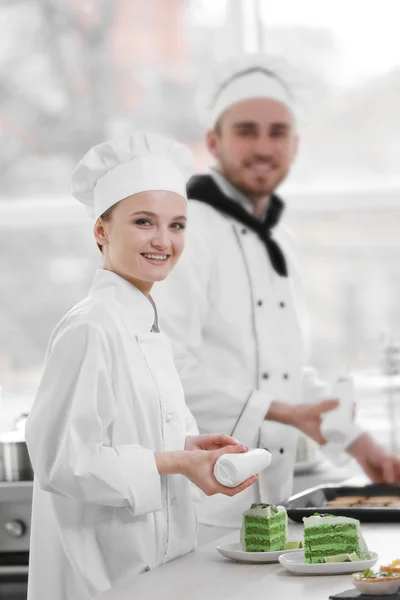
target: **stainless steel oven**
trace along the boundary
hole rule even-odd
[[[32,481],[16,482],[8,482],[0,481],[0,600],[27,600],[27,590],[29,555],[29,547],[32,499]]]

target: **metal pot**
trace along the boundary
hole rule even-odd
[[[20,430],[5,432],[0,434],[0,453],[3,470],[2,479],[8,482],[33,480],[33,471],[24,437],[24,432]]]

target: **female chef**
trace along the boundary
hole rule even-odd
[[[234,495],[252,484],[256,478],[251,478],[233,490],[219,485],[213,476],[213,466],[220,454],[247,450],[234,439],[223,434],[199,435],[194,419],[187,408],[166,338],[158,331],[156,310],[150,294],[153,283],[165,279],[183,251],[186,216],[185,182],[190,174],[191,156],[187,148],[163,137],[137,132],[93,147],[80,162],[72,176],[72,194],[86,206],[95,219],[94,235],[103,255],[103,267],[98,270],[88,296],[64,316],[51,335],[42,380],[26,426],[26,438],[35,474],[33,501],[28,600],[85,600],[115,585],[128,582],[136,575],[190,551],[195,546],[196,520],[191,494],[199,488],[209,495],[220,493]]]

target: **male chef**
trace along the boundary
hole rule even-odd
[[[280,61],[263,56],[250,56],[223,64],[216,69],[203,97],[207,122],[206,145],[216,163],[207,174],[194,176],[188,184],[189,218],[185,255],[168,280],[159,285],[154,294],[160,311],[162,328],[170,337],[188,405],[202,432],[224,431],[250,447],[267,448],[272,454],[272,464],[260,476],[259,482],[232,499],[218,495],[205,500],[199,512],[200,524],[223,527],[240,527],[242,513],[254,502],[280,503],[291,495],[299,430],[321,444],[326,443],[320,432],[321,415],[336,406],[334,399],[315,402],[315,390],[312,377],[304,375],[307,357],[306,318],[296,253],[292,238],[282,224],[285,204],[276,190],[288,175],[299,148],[298,111],[298,86],[289,66]],[[357,459],[371,480],[391,482],[400,478],[400,461],[389,454],[355,425],[341,448]]]

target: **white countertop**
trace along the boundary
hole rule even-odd
[[[327,600],[330,595],[352,588],[350,575],[311,576],[290,574],[278,564],[247,564],[234,562],[221,556],[216,550],[217,544],[235,542],[239,540],[239,532],[234,532],[215,542],[210,543],[188,554],[137,577],[135,581],[127,587],[110,590],[98,596],[96,600],[200,600],[246,600],[250,598],[277,600]],[[366,524],[362,524],[362,530],[370,550],[377,552],[379,556],[378,565],[390,563],[394,558],[400,558],[400,524]],[[289,538],[299,540],[302,536],[302,525],[291,523],[289,527]]]

